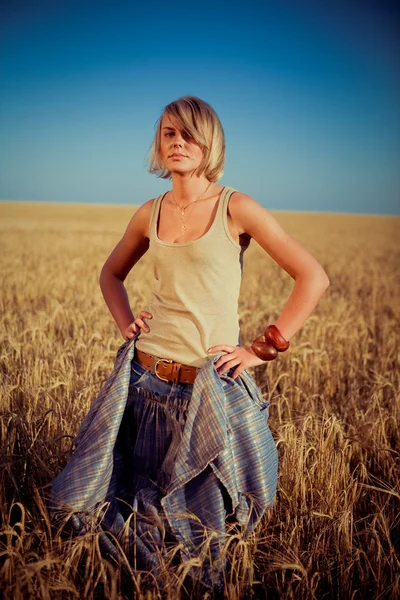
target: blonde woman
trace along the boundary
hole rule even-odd
[[[113,372],[93,404],[77,436],[73,458],[53,483],[52,508],[57,514],[63,509],[74,513],[75,529],[83,529],[89,515],[101,511],[101,531],[111,532],[119,541],[115,546],[105,534],[102,538],[104,547],[117,557],[122,547],[134,567],[159,573],[170,542],[181,542],[180,560],[200,556],[204,564],[198,575],[206,586],[223,587],[224,560],[221,553],[229,521],[241,527],[245,534],[252,532],[274,500],[277,480],[277,451],[268,426],[268,402],[263,398],[248,369],[271,359],[289,348],[289,340],[301,328],[330,283],[321,265],[302,245],[285,232],[268,211],[248,195],[217,183],[223,173],[226,149],[223,128],[215,111],[200,98],[185,96],[166,106],[159,120],[150,158],[150,172],[172,181],[171,189],[142,205],[133,216],[123,236],[101,270],[100,286],[108,307],[125,341],[119,350]],[[282,311],[273,324],[260,323],[259,337],[248,347],[240,343],[238,301],[244,252],[253,238],[296,282]],[[151,254],[153,266],[153,293],[148,305],[133,314],[123,280],[146,252]]]

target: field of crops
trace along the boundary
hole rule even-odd
[[[284,228],[317,257],[332,283],[303,328],[292,338],[290,350],[254,372],[257,382],[271,404],[269,423],[279,451],[279,486],[275,504],[249,542],[233,535],[226,547],[229,562],[225,594],[228,599],[254,598],[296,600],[326,599],[333,600],[396,599],[400,597],[400,401],[399,397],[400,315],[400,219],[396,217],[272,212]],[[0,588],[6,600],[47,599],[141,599],[185,597],[185,569],[171,571],[170,587],[158,594],[156,580],[150,589],[141,573],[127,573],[100,553],[97,532],[77,538],[66,537],[51,525],[46,506],[51,481],[67,462],[74,435],[112,367],[118,347],[123,341],[103,300],[98,283],[100,269],[125,228],[134,209],[126,207],[0,202],[1,339],[0,457],[1,461],[0,500]],[[254,241],[246,254],[240,306],[242,337],[249,342],[279,316],[294,282]],[[134,312],[144,307],[150,295],[149,266],[146,255],[127,277],[126,285]],[[204,593],[195,589],[190,596],[201,599]]]

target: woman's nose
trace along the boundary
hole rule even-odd
[[[174,146],[178,146],[176,145],[182,146],[183,142],[183,138],[181,134],[182,133],[177,132],[174,138],[173,143]]]

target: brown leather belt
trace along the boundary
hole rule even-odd
[[[135,360],[142,366],[156,375],[160,379],[167,382],[176,383],[184,383],[193,384],[197,374],[198,369],[195,367],[181,364],[168,359],[160,358],[136,349],[135,352]]]

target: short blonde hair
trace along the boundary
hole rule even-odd
[[[197,177],[203,175],[210,181],[216,182],[223,176],[225,157],[225,137],[222,125],[215,111],[208,103],[194,96],[184,96],[166,106],[157,122],[157,127],[155,136],[150,149],[149,172],[155,174],[164,179],[171,178],[171,172],[165,168],[160,156],[161,126],[163,116],[167,115],[175,119],[183,131],[187,132],[200,146],[203,152],[203,159],[196,172]]]

